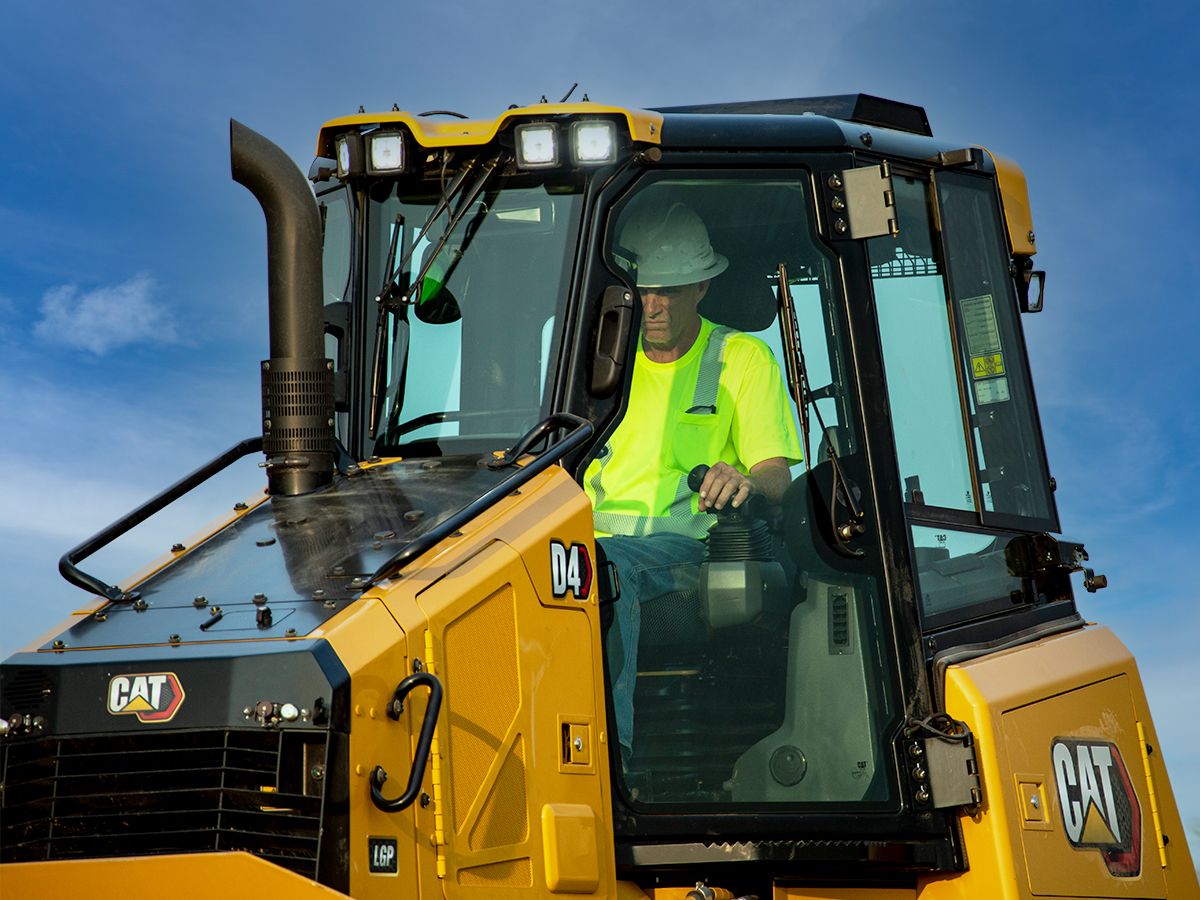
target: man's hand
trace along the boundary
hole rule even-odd
[[[738,509],[754,493],[764,494],[773,504],[778,504],[791,479],[787,461],[780,457],[765,460],[755,465],[748,476],[724,462],[716,462],[709,469],[701,485],[699,507],[702,512],[711,509],[723,510],[727,503]]]
[[[699,493],[699,509],[703,511],[714,508],[718,510],[724,509],[727,503],[732,502],[733,509],[739,507],[749,498],[754,489],[751,480],[733,467],[723,462],[716,462],[709,469],[701,485]]]

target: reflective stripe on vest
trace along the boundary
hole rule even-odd
[[[692,508],[693,492],[687,484],[688,473],[683,473],[678,481],[675,494],[666,516],[641,516],[632,514],[598,511],[594,512],[594,527],[598,531],[616,535],[643,536],[658,533],[675,533],[699,539],[705,536],[712,523],[711,516],[695,513]],[[711,331],[701,356],[691,408],[709,407],[715,413],[723,365],[724,348],[727,338],[737,331],[719,324]],[[603,472],[612,455],[611,445],[606,444],[599,457],[600,464],[591,481],[594,497],[594,507],[598,510],[607,496],[602,483]]]

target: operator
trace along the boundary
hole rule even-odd
[[[789,468],[802,456],[781,373],[772,351],[761,340],[702,318],[697,309],[712,280],[726,270],[729,260],[712,249],[706,227],[698,215],[682,203],[655,203],[645,194],[629,208],[619,229],[615,254],[634,271],[644,313],[625,417],[585,473],[584,487],[593,503],[597,541],[618,572],[620,591],[608,643],[610,671],[619,672],[613,685],[613,701],[623,758],[630,758],[633,733],[633,701],[642,605],[675,591],[698,589],[699,567],[704,558],[706,533],[716,519],[708,511],[740,506],[756,493],[777,506],[791,480]],[[697,494],[687,486],[688,474],[700,463],[710,466]]]

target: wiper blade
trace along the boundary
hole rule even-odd
[[[461,200],[438,241],[427,254],[423,265],[417,276],[410,283],[410,288],[415,286],[415,291],[419,294],[425,278],[449,240],[451,236],[475,202],[483,192],[495,173],[501,169],[505,157],[502,151],[484,163],[484,170]],[[402,303],[413,303],[411,290],[402,299]],[[465,241],[460,251],[465,248],[467,241]]]
[[[443,192],[437,203],[395,267],[384,271],[384,283],[375,299],[380,302],[388,302],[398,288],[400,277],[407,268],[413,254],[420,243],[428,234],[437,220],[448,208],[468,177],[478,164],[478,157],[470,159],[461,171],[457,173]],[[447,236],[452,228],[449,224],[445,230]]]

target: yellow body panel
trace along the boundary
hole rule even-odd
[[[1165,866],[1158,851],[1161,836],[1154,822],[1138,732],[1152,745],[1157,744],[1135,663],[1123,644],[1104,627],[1088,627],[949,667],[946,678],[946,712],[967,723],[975,737],[978,765],[984,788],[984,803],[975,815],[960,818],[969,872],[928,879],[920,887],[919,900],[986,897],[1004,900],[1039,897],[1090,898],[1200,897],[1178,810],[1172,801],[1165,769],[1157,753],[1145,756],[1157,791],[1158,823],[1172,841],[1166,845]],[[1141,868],[1137,877],[1115,877],[1109,873],[1099,850],[1072,846],[1068,841],[1050,753],[1054,738],[1102,741],[1117,747],[1129,771],[1141,810]]]
[[[344,895],[248,853],[212,853],[109,859],[6,864],[0,872],[0,896],[5,900],[190,900],[276,900],[334,900]]]
[[[660,142],[662,115],[654,112],[588,102],[574,103],[548,103],[508,110],[495,119],[461,119],[449,117],[423,117],[406,112],[364,113],[334,119],[322,125],[317,144],[317,155],[331,156],[333,135],[355,126],[392,123],[404,125],[422,147],[431,148],[484,145],[491,141],[511,119],[538,119],[557,116],[592,115],[619,115],[625,118],[631,140],[656,144]]]
[[[993,162],[1000,190],[1003,210],[1012,253],[1032,257],[1036,252],[1036,237],[1033,226],[1031,208],[1025,175],[1020,167],[1012,160],[992,153],[985,148]]]

